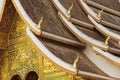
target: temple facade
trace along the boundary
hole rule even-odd
[[[105,1],[97,0],[0,0],[0,80],[120,80],[120,34],[120,5],[119,0],[103,0]]]

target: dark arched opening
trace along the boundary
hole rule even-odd
[[[15,75],[10,79],[13,80],[21,80],[20,76],[19,75]]]
[[[38,80],[38,76],[36,72],[32,71],[30,72],[26,75],[26,76],[25,80]]]

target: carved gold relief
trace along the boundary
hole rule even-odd
[[[69,80],[71,77],[71,75],[69,75],[62,71],[57,67],[52,64],[51,62],[44,58],[42,58],[41,53],[42,52],[38,52],[31,42],[28,39],[26,35],[26,30],[25,32],[26,26],[26,24],[22,21],[18,15],[19,14],[16,14],[13,20],[12,26],[10,30],[9,37],[8,54],[7,59],[6,57],[7,61],[4,66],[3,64],[2,71],[4,73],[0,73],[0,74],[4,75],[1,77],[6,79],[4,80],[10,80],[5,77],[8,77],[8,75],[10,79],[14,74],[19,74],[22,78],[23,79],[25,78],[26,74],[30,71],[34,71],[38,73],[39,77],[43,79],[44,78],[43,74],[48,75],[48,76],[48,77],[43,80],[51,80],[49,79],[51,78],[49,77],[54,78],[56,79],[51,79],[52,80]],[[5,74],[4,71],[6,72],[10,72],[7,74]],[[53,73],[52,74],[54,75],[51,75],[51,73]],[[5,65],[8,64],[8,66]],[[58,73],[58,75],[55,74]]]
[[[0,76],[2,77],[0,79],[3,80],[8,80],[8,57],[7,59],[8,55],[8,54],[4,52],[2,52],[0,59],[0,63],[1,67],[0,65],[1,69],[0,71],[2,71],[0,73],[2,74]]]
[[[26,36],[21,36],[20,38],[16,38],[11,40],[9,40],[9,45],[11,45],[19,43],[25,40],[26,38]]]
[[[18,62],[16,63],[13,62],[13,63],[10,70],[14,70],[19,69],[20,66],[19,66]]]
[[[39,68],[39,64],[40,64],[39,62],[40,58],[37,58],[41,56],[39,55],[38,54],[38,53],[34,47],[33,46],[28,39],[27,37],[26,39],[26,25],[20,18],[20,16],[19,18],[17,13],[14,18],[14,19],[9,35],[9,44],[8,48],[9,58],[9,68],[10,74],[9,72],[10,76],[11,76],[16,73],[17,74],[21,74],[21,75],[24,79],[25,75],[29,72],[27,71],[34,71],[38,73],[39,73],[40,69]]]
[[[55,66],[47,60],[45,58],[44,61],[44,73],[55,72],[56,71],[60,71],[60,69]]]
[[[6,48],[7,46],[7,34],[1,33],[0,34],[0,47]]]

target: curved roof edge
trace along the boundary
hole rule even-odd
[[[51,0],[52,4],[53,3],[57,10],[61,12],[67,20],[70,20],[71,16],[67,14],[67,11],[64,7],[59,1],[60,0]]]
[[[27,28],[26,31],[29,38],[36,47],[38,50],[38,51],[42,52],[42,56],[43,56],[51,61],[54,65],[59,67],[60,68],[64,71],[70,74],[75,75],[77,74],[77,69],[74,69],[71,64],[69,64],[65,62],[57,57],[44,46],[40,40],[36,38],[34,34],[33,34],[29,28]],[[81,76],[85,77],[89,77],[89,79],[105,79],[112,80],[116,80],[118,79],[106,76],[101,75],[88,72],[84,71],[78,70],[78,74]]]
[[[94,24],[96,29],[103,34],[107,36],[111,36],[111,38],[119,42],[120,40],[120,35],[111,31],[102,25],[97,23],[92,17],[88,15],[89,20]]]
[[[100,55],[100,53],[99,54],[98,53],[96,53],[95,49],[98,49],[97,51],[99,51],[99,52],[103,50],[101,50],[99,49],[100,48],[94,47],[94,50],[93,47],[90,46],[87,46],[85,50],[84,53],[98,68],[101,69],[104,73],[106,73],[107,75],[111,77],[114,77],[114,78],[119,78],[119,79],[117,79],[118,80],[120,79],[120,75],[119,74],[120,74],[120,67],[118,65],[116,65],[110,62],[111,61],[104,57],[105,57]],[[107,79],[107,80],[113,80],[113,79]],[[108,57],[108,56],[107,57]],[[116,79],[115,79],[116,80]]]
[[[32,42],[37,48],[39,51],[43,53],[42,55],[48,59],[54,64],[60,67],[62,67],[60,68],[66,71],[64,72],[67,72],[71,74],[75,74],[74,75],[76,74],[76,69],[73,68],[72,65],[69,64],[65,62],[59,58],[57,57],[44,46],[40,40],[36,38],[34,34],[33,34],[29,28],[27,28],[26,31],[28,36]],[[62,65],[61,66],[61,64],[62,64]]]
[[[102,24],[114,29],[119,30],[120,30],[119,26],[115,24],[111,23],[107,21],[105,21],[97,17],[97,15],[86,3],[81,0],[78,0],[78,1],[80,5],[87,14],[91,16],[94,20],[100,23],[102,23]]]
[[[112,54],[108,52],[106,52],[96,47],[92,47],[95,52],[99,55],[106,58],[107,59],[111,62],[117,65],[118,66],[120,66],[120,58],[119,57]]]
[[[65,19],[63,15],[59,12],[58,13],[58,14],[61,20],[66,27],[77,37],[82,41],[92,46],[93,45],[100,48],[100,49],[104,50],[108,50],[108,46],[105,46],[103,42],[99,41],[88,36],[77,29],[71,22],[67,21],[67,19]]]
[[[6,2],[6,0],[0,0],[0,23],[1,21],[3,14]]]
[[[16,10],[20,16],[27,25],[29,25],[29,27],[35,34],[40,35],[41,34],[41,30],[39,29],[37,29],[37,25],[28,15],[22,6],[19,0],[12,0],[12,2],[13,4],[16,9]]]

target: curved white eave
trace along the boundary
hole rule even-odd
[[[47,57],[48,59],[52,61],[52,62],[60,67],[62,67],[62,69],[63,69],[67,72],[73,74],[71,75],[75,75],[77,70],[72,67],[73,66],[65,62],[57,57],[45,47],[39,39],[37,39],[35,35],[31,32],[29,28],[26,29],[27,34],[35,45],[36,45],[38,49],[42,52],[43,52],[43,56]],[[104,76],[96,74],[93,74],[92,72],[92,74],[88,72],[83,71],[79,70],[78,73],[84,75],[86,75],[99,78],[103,78],[104,79],[105,78],[106,80],[106,78],[110,80],[111,78]]]
[[[83,33],[79,30],[69,21],[65,19],[63,15],[59,12],[58,13],[58,14],[61,20],[70,31],[75,35],[77,36],[75,37],[77,37],[82,41],[92,46],[94,45],[94,46],[98,47],[103,50],[107,50],[108,48],[108,46],[105,46],[103,42],[97,40],[90,37]]]
[[[87,46],[84,52],[87,57],[100,69],[105,73],[112,77],[117,78],[119,78],[119,79],[115,79],[115,80],[119,80],[120,79],[120,71],[120,66],[114,64],[104,57],[97,54],[95,52],[91,46]],[[112,80],[114,79],[106,79],[108,80]]]
[[[97,55],[100,55],[106,58],[112,62],[120,66],[120,58],[111,54],[112,53],[106,52],[96,47],[92,47],[95,52],[99,54]]]
[[[3,14],[6,2],[6,0],[0,0],[0,23],[1,21]]]
[[[43,52],[44,57],[45,56],[54,63],[60,67],[61,67],[69,72],[69,73],[76,74],[76,69],[73,68],[72,65],[69,64],[65,62],[59,58],[57,57],[45,47],[39,39],[37,39],[35,35],[31,32],[29,28],[26,29],[27,34],[35,45],[36,45],[38,49],[42,52]]]
[[[109,35],[111,38],[115,40],[120,41],[120,35],[111,31],[103,26],[103,25],[97,23],[92,17],[88,15],[88,17],[93,24],[94,24],[96,29],[102,33],[107,36]]]
[[[12,0],[13,3],[18,13],[25,22],[26,23],[27,23],[32,31],[38,35],[42,34],[40,33],[42,32],[38,29],[37,28],[37,24],[34,22],[33,21],[26,12],[22,6],[19,0]]]
[[[78,0],[85,12],[96,20],[99,21],[101,19],[99,18],[98,18],[96,13],[85,3],[81,0]]]
[[[57,10],[61,12],[67,20],[70,20],[70,15],[67,14],[67,11],[64,7],[59,1],[60,0],[51,0],[51,1],[57,9]]]

